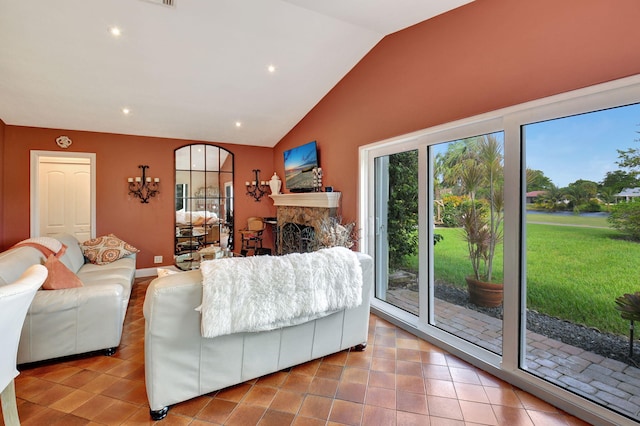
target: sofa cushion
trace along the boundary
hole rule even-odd
[[[48,290],[53,290],[79,287],[83,286],[82,281],[66,266],[54,255],[50,254],[44,264],[48,271],[47,277],[42,286],[43,289]]]
[[[85,264],[85,259],[81,249],[80,244],[76,237],[70,234],[64,233],[52,235],[66,246],[66,251],[59,259],[73,272],[77,274],[82,266]]]
[[[126,256],[139,252],[139,250],[131,245],[120,239],[113,234],[108,234],[108,235],[85,241],[81,245],[84,255],[90,262],[98,265],[102,265],[111,263]]]

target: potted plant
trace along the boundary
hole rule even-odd
[[[494,307],[501,305],[503,298],[503,283],[492,283],[493,273],[493,262],[497,246],[502,240],[502,225],[504,201],[502,187],[502,157],[500,144],[491,134],[478,139],[478,148],[473,156],[464,161],[460,174],[460,180],[468,195],[468,200],[461,206],[460,223],[467,246],[473,270],[473,275],[466,277],[471,302],[479,306]],[[482,198],[478,199],[478,194],[482,194]]]

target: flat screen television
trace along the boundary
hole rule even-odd
[[[284,151],[285,187],[292,192],[311,192],[314,190],[313,181],[313,169],[318,167],[318,154],[316,140],[303,145]]]

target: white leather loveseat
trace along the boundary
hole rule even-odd
[[[201,326],[201,316],[205,316],[204,308],[198,309],[203,302],[203,273],[199,270],[184,272],[157,278],[151,282],[147,290],[144,306],[145,328],[145,369],[146,385],[151,417],[156,421],[165,417],[171,405],[233,385],[350,348],[362,351],[366,346],[368,331],[370,296],[374,279],[372,257],[356,252],[355,269],[359,267],[362,273],[361,305],[343,309],[320,318],[305,320],[295,325],[257,332],[239,332],[211,337],[203,337]],[[239,261],[256,262],[266,261],[272,256],[254,256]],[[220,259],[208,262],[224,262]],[[255,273],[260,274],[259,266]]]
[[[81,280],[83,285],[79,287],[53,290],[40,290],[36,293],[25,320],[19,345],[17,364],[23,364],[100,350],[105,350],[108,355],[113,354],[120,343],[123,324],[135,274],[137,256],[133,254],[102,266],[86,262],[77,238],[67,234],[59,234],[54,237],[66,246],[66,250],[59,260]],[[46,259],[43,253],[37,248],[29,246],[19,246],[0,253],[0,286],[14,281],[32,264],[44,264]]]

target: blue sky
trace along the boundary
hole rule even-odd
[[[580,178],[601,183],[607,172],[620,169],[616,163],[618,159],[617,149],[640,148],[640,142],[636,142],[640,135],[640,103],[629,106],[611,109],[533,124],[526,126],[526,162],[528,168],[540,170],[558,187],[564,187]]]

